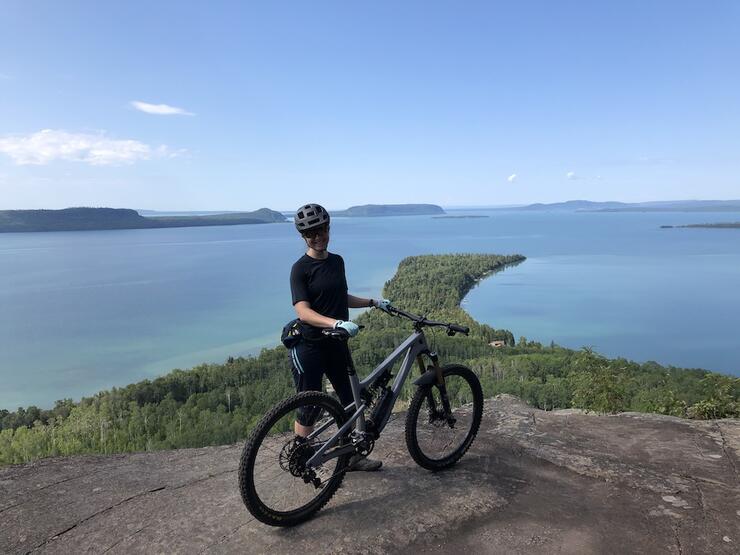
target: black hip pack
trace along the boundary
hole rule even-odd
[[[301,321],[297,318],[290,321],[283,327],[281,335],[281,341],[286,348],[290,349],[296,346],[301,341],[303,337],[301,329]]]

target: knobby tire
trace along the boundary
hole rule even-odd
[[[408,451],[415,462],[423,468],[434,471],[442,470],[453,466],[467,451],[475,438],[481,424],[483,408],[483,395],[481,386],[478,378],[472,370],[464,366],[451,364],[444,366],[442,370],[446,381],[448,377],[458,377],[469,389],[472,403],[472,407],[465,407],[466,411],[471,411],[471,422],[464,438],[454,450],[440,457],[436,457],[429,453],[420,445],[418,427],[426,422],[429,405],[428,400],[430,395],[436,394],[436,399],[439,399],[439,390],[436,383],[419,387],[415,393],[410,403],[406,418],[405,435]],[[440,427],[440,433],[445,430],[445,424]],[[434,433],[432,425],[430,427],[430,434]]]
[[[292,413],[299,407],[304,406],[321,407],[335,422],[332,434],[336,432],[346,419],[342,406],[332,397],[325,393],[316,391],[306,391],[295,395],[283,401],[271,409],[256,426],[247,440],[241,456],[239,468],[239,487],[242,499],[246,507],[253,516],[265,524],[284,527],[299,524],[309,519],[329,501],[341,484],[349,461],[349,455],[343,455],[326,463],[330,467],[336,461],[336,468],[332,475],[320,489],[316,489],[316,496],[304,505],[288,511],[281,511],[269,506],[259,495],[255,482],[255,462],[261,446],[265,440],[269,431],[283,418]]]

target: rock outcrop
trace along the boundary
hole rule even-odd
[[[737,553],[740,548],[740,484],[738,480],[740,429],[739,420],[693,421],[661,416],[629,413],[612,416],[587,415],[574,410],[549,412],[533,409],[508,395],[486,401],[482,428],[472,448],[455,468],[435,475],[414,465],[405,449],[402,416],[391,422],[372,455],[385,460],[380,473],[350,473],[331,502],[308,523],[291,529],[274,529],[256,522],[243,507],[237,487],[237,468],[242,445],[135,454],[60,458],[0,469],[0,553],[101,553],[365,553],[388,552],[457,553]]]

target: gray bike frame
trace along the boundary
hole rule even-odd
[[[306,462],[307,466],[319,466],[329,460],[348,453],[354,453],[354,445],[347,445],[332,451],[330,455],[325,455],[326,451],[335,446],[344,435],[354,426],[356,431],[362,433],[366,431],[365,410],[368,406],[362,400],[361,395],[362,391],[372,386],[375,382],[386,370],[390,370],[398,359],[405,353],[405,357],[391,388],[392,400],[388,406],[388,411],[392,410],[413,365],[419,356],[431,354],[424,335],[423,331],[415,331],[402,343],[364,379],[360,381],[355,371],[351,371],[349,376],[354,402],[345,407],[345,412],[356,407],[354,413],[326,443]],[[307,439],[311,440],[320,434],[334,422],[333,417],[311,433]],[[376,431],[381,433],[382,428]]]

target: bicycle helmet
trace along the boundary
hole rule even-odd
[[[330,223],[330,218],[329,213],[319,204],[312,203],[303,206],[298,209],[295,216],[294,221],[296,229],[301,232],[321,226]]]

